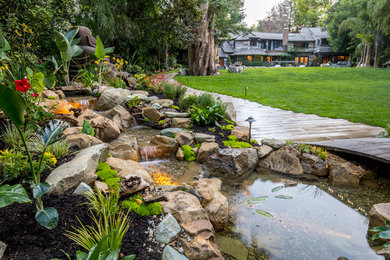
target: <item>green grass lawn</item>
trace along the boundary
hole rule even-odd
[[[244,98],[266,105],[292,111],[334,118],[343,118],[355,122],[359,122],[384,127],[390,123],[390,70],[386,69],[351,68],[319,68],[264,68],[246,69],[240,74],[229,73],[225,70],[221,71],[222,75],[216,76],[194,77],[175,77],[178,81],[193,88]],[[248,85],[248,93],[246,98],[243,89]]]

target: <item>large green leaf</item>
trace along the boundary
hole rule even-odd
[[[31,202],[31,201],[28,196],[25,189],[19,184],[18,184],[11,186],[7,184],[6,185],[0,186],[0,208],[5,207],[13,203],[13,202],[24,203]]]
[[[96,39],[97,43],[96,42],[95,56],[99,59],[103,59],[105,55],[104,48],[104,46],[99,36],[98,35]]]
[[[66,62],[70,61],[72,58],[73,53],[69,42],[65,36],[61,33],[56,31],[54,33],[56,43],[61,55],[62,59]]]
[[[75,27],[71,28],[67,33],[66,31],[65,38],[66,38],[68,42],[72,42],[72,41],[78,32],[79,31],[78,27]]]
[[[38,210],[36,213],[35,218],[38,223],[44,227],[48,229],[52,229],[56,227],[58,223],[58,213],[56,209],[52,207],[48,207],[43,210]]]
[[[3,49],[5,46],[5,41],[6,41],[2,31],[0,28],[0,49]]]
[[[131,260],[135,259],[135,255],[129,255],[127,256],[126,256],[120,260]]]
[[[30,81],[31,87],[35,92],[40,93],[43,91],[44,87],[44,74],[40,72],[38,72],[33,75]]]
[[[49,121],[49,124],[41,131],[39,128],[37,131],[42,141],[45,146],[49,146],[61,139],[57,138],[67,127],[65,123],[57,121]]]
[[[33,195],[34,199],[37,199],[43,196],[49,189],[51,185],[45,182],[40,182],[42,183],[38,183],[33,189]]]
[[[18,94],[16,90],[11,89],[3,85],[0,85],[0,110],[2,110],[10,119],[17,127],[19,127],[24,124],[24,113],[26,109],[27,105],[25,100]]]
[[[78,250],[76,253],[76,256],[77,260],[86,260],[88,256],[87,253],[83,252]]]
[[[81,55],[83,53],[83,49],[79,46],[78,45],[74,45],[70,48],[72,48],[72,57],[75,57]]]
[[[107,55],[114,52],[114,47],[106,47],[108,48],[104,48],[104,52],[106,56]]]

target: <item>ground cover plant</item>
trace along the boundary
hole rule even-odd
[[[222,75],[214,77],[189,77],[188,85],[194,88],[248,99],[262,104],[302,113],[311,114],[334,118],[343,118],[355,122],[360,122],[372,125],[384,127],[390,122],[390,103],[390,71],[385,69],[337,68],[258,68],[254,69],[247,69],[241,74],[229,73],[225,70],[220,71]],[[187,77],[176,76],[176,80],[183,84],[187,84]],[[245,97],[244,86],[248,86],[248,93]]]

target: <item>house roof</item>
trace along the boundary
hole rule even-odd
[[[233,56],[250,56],[254,55],[263,56],[287,56],[289,55],[283,52],[267,52],[263,50],[259,49],[253,49],[249,48],[247,49],[242,49],[238,50],[232,54],[230,55]]]
[[[249,35],[249,38],[253,38],[253,37],[262,39],[277,40],[281,40],[283,39],[283,35],[280,33],[272,33],[256,32],[254,32],[250,33],[254,36]]]
[[[221,48],[224,53],[233,53],[234,51],[232,47],[229,43],[230,42],[224,42],[221,44]]]

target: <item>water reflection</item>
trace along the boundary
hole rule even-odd
[[[341,256],[351,259],[385,259],[379,256],[370,248],[366,239],[366,234],[368,226],[368,219],[357,211],[347,206],[337,199],[314,185],[298,184],[293,187],[286,187],[281,189],[275,188],[284,184],[268,176],[255,175],[248,178],[239,186],[233,184],[225,185],[224,190],[229,194],[230,200],[232,231],[235,236],[240,237],[241,241],[248,245],[255,245],[259,251],[265,251],[274,259],[336,259]],[[269,213],[272,217],[260,214],[255,211]],[[268,197],[264,200],[260,200],[264,196]],[[262,201],[253,203],[257,199]]]

